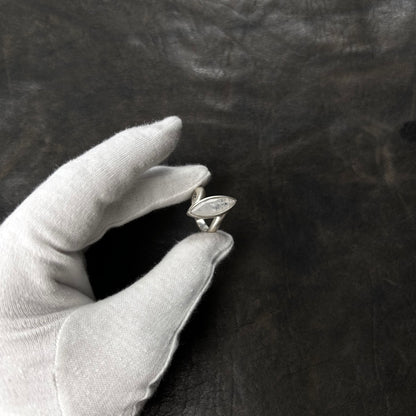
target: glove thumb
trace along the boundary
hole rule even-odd
[[[63,415],[132,415],[142,408],[146,399],[151,395],[167,367],[178,344],[178,335],[203,294],[209,285],[216,265],[229,253],[233,245],[233,239],[229,234],[221,231],[215,233],[199,233],[191,235],[174,246],[164,259],[147,274],[129,287],[117,294],[103,300],[83,306],[71,313],[64,323],[58,336],[55,371],[59,400]]]

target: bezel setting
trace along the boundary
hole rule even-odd
[[[193,192],[191,200],[191,205],[187,211],[187,215],[195,219],[197,225],[202,232],[216,232],[225,216],[232,207],[236,204],[237,200],[234,198],[224,195],[219,195],[207,197],[205,199],[205,191],[203,187],[199,186]],[[212,220],[209,226],[205,220]]]
[[[236,204],[236,199],[228,196],[222,195],[217,195],[204,198],[199,201],[190,207],[187,212],[187,215],[194,218],[205,219],[210,219],[226,213]],[[214,207],[216,203],[217,207]]]

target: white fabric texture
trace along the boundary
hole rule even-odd
[[[215,267],[232,249],[234,239],[225,232],[193,234],[176,244],[152,270],[123,291],[100,301],[95,300],[85,268],[84,250],[103,235],[110,228],[124,224],[153,210],[187,200],[195,187],[206,184],[210,177],[208,169],[200,164],[172,167],[157,165],[173,151],[179,139],[182,125],[180,118],[172,116],[156,122],[124,130],[61,166],[30,194],[0,226],[0,415],[45,415],[76,416],[135,415],[153,392],[167,367],[177,346],[179,333],[210,283]]]

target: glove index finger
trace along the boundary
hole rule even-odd
[[[73,160],[77,162],[88,166],[92,163],[98,172],[108,172],[110,174],[137,173],[137,171],[144,171],[164,160],[174,149],[180,137],[182,122],[180,118],[176,116],[170,116],[161,120],[151,123],[128,128],[117,133],[108,139],[103,141]],[[72,164],[71,160],[68,164]]]
[[[120,132],[66,163],[59,168],[31,193],[4,222],[12,226],[17,223],[20,230],[33,238],[40,244],[50,246],[65,252],[73,252],[81,250],[100,227],[106,209],[132,188],[142,173],[168,156],[174,149],[180,137],[182,122],[179,117],[172,116],[153,123],[130,128]]]

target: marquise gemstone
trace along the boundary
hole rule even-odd
[[[227,196],[214,196],[212,197],[204,198],[188,210],[188,214],[195,217],[206,218],[212,218],[225,213],[231,209],[235,205],[236,201],[235,199]]]

